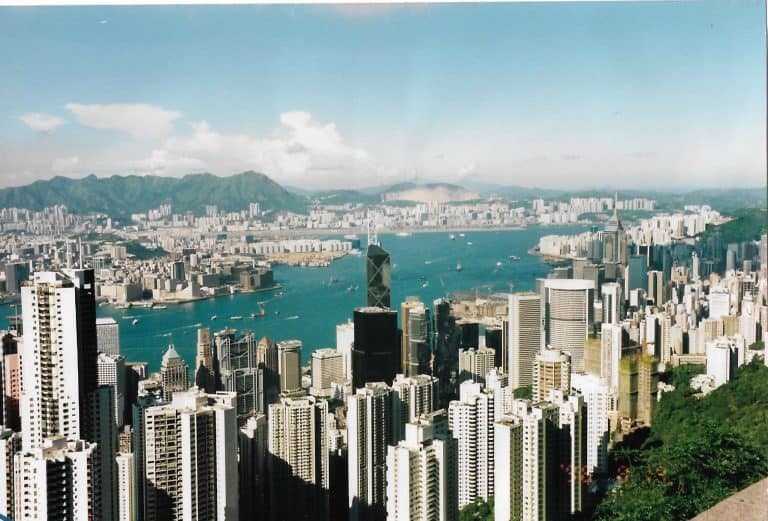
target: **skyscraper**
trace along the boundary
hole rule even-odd
[[[300,394],[302,390],[301,381],[301,367],[300,365],[302,344],[300,340],[285,340],[277,343],[278,357],[278,370],[281,395],[291,395]]]
[[[570,351],[573,370],[577,372],[584,372],[584,344],[589,332],[589,327],[593,320],[593,311],[592,304],[595,287],[593,280],[570,279],[566,280],[548,279],[544,282],[547,295],[545,312],[547,339],[547,345],[554,349]]]
[[[522,519],[523,507],[522,493],[523,489],[522,477],[523,473],[523,428],[522,419],[517,416],[504,415],[494,425],[494,452],[495,456],[494,475],[494,486],[495,490],[494,503],[494,520],[499,521],[508,521]]]
[[[190,387],[189,378],[189,367],[175,349],[174,345],[170,344],[161,361],[161,367],[160,371],[163,390],[163,398],[166,402],[171,400],[174,392],[185,391]]]
[[[460,509],[480,498],[486,501],[494,496],[494,436],[495,402],[493,390],[483,390],[482,384],[465,381],[460,386],[460,400],[450,402],[448,410],[449,422],[453,437],[457,440],[457,465],[458,475],[464,477],[458,481],[458,508]]]
[[[254,519],[266,509],[265,495],[268,478],[266,466],[268,429],[266,414],[256,414],[248,419],[239,432],[238,442],[239,454],[238,463],[240,508],[240,519]]]
[[[247,333],[237,339],[235,331],[231,330],[226,334],[216,336],[216,355],[214,360],[215,374],[218,374],[219,388],[223,390],[237,394],[236,405],[238,425],[242,425],[247,418],[258,412],[266,413],[265,380],[265,369],[259,366],[258,360],[256,339],[254,333]]]
[[[274,521],[315,520],[322,521],[328,519],[329,493],[329,458],[327,425],[328,409],[327,402],[311,396],[300,398],[282,398],[280,402],[269,406],[268,469],[271,478],[270,489],[270,507],[271,517]]]
[[[336,326],[336,350],[342,354],[344,362],[344,373],[346,381],[352,381],[352,351],[354,340],[354,324],[350,319],[347,322]]]
[[[432,342],[431,319],[429,311],[417,297],[408,297],[401,307],[402,332],[401,367],[402,373],[408,376],[414,376],[418,374],[431,374]]]
[[[279,377],[278,373],[279,367],[279,358],[277,348],[275,344],[270,338],[265,336],[260,339],[257,345],[257,362],[264,370],[265,397],[266,403],[274,403],[278,400],[279,392]]]
[[[394,442],[392,428],[392,391],[384,382],[368,383],[348,397],[347,406],[348,479],[349,521],[386,520],[386,462],[387,446]]]
[[[586,412],[586,473],[591,474],[595,472],[601,473],[607,470],[608,458],[608,452],[610,441],[610,426],[609,415],[613,409],[614,395],[605,380],[594,375],[574,375],[571,386],[583,395]]]
[[[458,477],[456,471],[456,442],[448,435],[445,411],[441,411],[416,419],[405,426],[405,439],[387,449],[387,520],[392,521],[426,521],[431,520],[454,521],[458,518],[457,501]]]
[[[623,318],[624,299],[622,290],[620,285],[616,283],[606,283],[601,286],[603,323],[618,324]]]
[[[536,293],[518,293],[509,295],[508,314],[508,364],[509,384],[513,389],[532,384],[533,370],[533,365],[536,355],[544,349],[544,338],[541,296]]]
[[[137,494],[136,496],[134,473],[135,473],[134,454],[130,453],[119,453],[116,457],[117,470],[116,475],[118,492],[117,495],[117,521],[134,521],[138,515]]]
[[[533,391],[532,398],[534,403],[548,399],[551,390],[560,390],[566,393],[570,392],[571,372],[571,357],[566,353],[556,350],[548,349],[536,356],[534,367]]]
[[[145,411],[144,434],[145,441],[143,466],[145,479],[144,497],[147,521],[160,520],[205,519],[227,521],[238,519],[237,425],[235,409],[235,393],[205,394],[195,387],[174,393],[172,403],[150,407]]]
[[[603,263],[610,263],[627,265],[627,243],[626,234],[620,221],[618,215],[618,209],[614,204],[614,211],[612,216],[607,223],[603,232]]]
[[[398,374],[392,384],[392,419],[393,441],[403,440],[405,424],[420,416],[437,410],[438,404],[438,398],[439,382],[437,378],[426,375],[418,375],[414,377],[406,377]]]
[[[389,253],[377,244],[369,244],[366,256],[366,288],[367,306],[372,307],[391,308],[391,272],[390,257]]]
[[[112,317],[96,318],[97,349],[99,353],[103,353],[112,356],[120,355],[119,328],[118,324]]]
[[[216,369],[214,365],[213,347],[211,339],[210,328],[199,328],[197,332],[196,357],[194,369],[196,374],[194,380],[196,386],[208,393],[215,392],[216,388]]]
[[[637,255],[630,255],[628,262],[628,275],[626,279],[627,283],[627,292],[637,289],[647,289],[647,259],[645,255]]]
[[[15,456],[21,449],[21,434],[5,427],[0,427],[0,512],[13,514],[15,510],[15,501],[14,474]]]
[[[123,420],[125,415],[125,390],[126,384],[125,379],[126,371],[124,358],[118,354],[113,356],[103,353],[99,353],[97,362],[98,374],[98,383],[100,386],[105,385],[112,387],[114,400],[114,409],[115,425],[120,428],[123,424]]]
[[[655,305],[660,306],[666,302],[665,286],[664,285],[665,280],[662,271],[652,270],[647,272],[648,279],[647,294],[647,298],[653,300]]]
[[[355,308],[354,315],[354,342],[352,352],[352,377],[353,388],[363,387],[366,382],[380,381],[391,382],[397,373],[400,366],[400,335],[397,325],[397,315],[395,311],[378,307]]]
[[[331,348],[317,350],[312,353],[311,362],[311,372],[312,382],[310,390],[311,394],[321,397],[333,397],[333,383],[344,383],[344,377],[343,370],[344,366],[343,355],[336,350]]]
[[[450,301],[443,299],[436,299],[433,304],[434,316],[434,356],[433,373],[440,382],[440,397],[439,402],[441,407],[447,407],[450,400],[455,399],[458,395],[458,349],[460,337],[460,332],[456,326],[455,318],[451,313]]]
[[[485,383],[486,374],[495,367],[495,350],[485,347],[477,349],[463,349],[459,351],[459,375],[458,380],[460,383],[468,380],[475,382]]]

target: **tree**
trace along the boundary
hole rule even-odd
[[[473,502],[467,505],[459,512],[459,521],[493,521],[494,517],[493,498],[486,502],[480,498],[479,498]]]

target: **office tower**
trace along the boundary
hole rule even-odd
[[[326,401],[307,396],[302,398],[282,398],[280,402],[269,406],[268,423],[268,471],[270,478],[270,512],[273,520],[327,520],[329,500],[329,459],[327,426],[328,408]]]
[[[163,398],[166,402],[171,400],[173,393],[181,391],[185,391],[190,387],[189,378],[189,367],[175,349],[174,345],[170,344],[167,349],[162,358],[160,372],[163,390]]]
[[[13,430],[4,427],[0,425],[0,512],[7,513],[11,516],[14,512],[15,499],[14,478],[14,466],[15,456],[21,449],[21,435]]]
[[[605,380],[612,389],[617,390],[619,385],[619,365],[622,354],[622,343],[623,331],[621,325],[604,323],[601,327],[601,360],[600,371],[597,375]]]
[[[709,318],[719,319],[730,314],[730,292],[726,287],[720,286],[711,288],[708,296],[709,308]]]
[[[265,336],[257,343],[257,362],[264,370],[265,397],[266,403],[275,403],[279,398],[279,358],[276,344],[272,340]]]
[[[712,341],[706,342],[706,364],[707,374],[713,378],[715,387],[718,387],[730,381],[732,375],[739,364],[739,360],[738,347],[730,343],[727,337],[720,337]]]
[[[354,315],[354,342],[352,352],[352,380],[353,388],[363,387],[366,382],[377,381],[391,382],[397,373],[400,366],[400,336],[397,326],[397,315],[395,311],[378,307],[355,308]]]
[[[281,395],[290,395],[302,392],[301,379],[301,369],[300,365],[302,344],[300,340],[285,340],[277,343],[278,357],[278,372],[280,385],[279,387]]]
[[[114,411],[115,425],[122,428],[125,411],[125,379],[126,371],[124,358],[118,354],[113,356],[103,353],[99,353],[97,362],[98,376],[98,382],[99,386],[105,385],[112,387],[114,400]]]
[[[698,253],[694,250],[691,254],[691,280],[696,281],[700,280],[700,270],[701,272],[700,259]]]
[[[98,519],[100,513],[98,506],[98,483],[94,480],[93,469],[98,464],[95,445],[82,440],[68,442],[62,437],[57,435],[46,439],[29,449],[15,455],[14,465],[15,512],[12,518],[16,521],[37,521],[41,520],[54,521]]]
[[[171,279],[175,281],[183,281],[185,278],[185,270],[184,263],[182,260],[178,260],[171,263]]]
[[[647,259],[645,255],[631,255],[628,260],[628,274],[626,278],[627,284],[627,293],[636,289],[646,289],[648,280],[647,275]]]
[[[366,287],[367,307],[391,308],[391,272],[390,257],[389,253],[377,244],[369,244],[366,256]]]
[[[133,426],[133,417],[132,406],[136,403],[138,395],[138,390],[139,382],[147,378],[148,372],[148,364],[145,362],[125,362],[126,372],[125,384],[126,388],[125,395],[125,413],[124,424]]]
[[[401,365],[403,374],[407,376],[414,376],[418,374],[431,374],[432,350],[432,337],[430,312],[417,297],[408,297],[402,305]]]
[[[234,331],[230,330],[229,334],[216,336],[216,356],[213,363],[218,376],[219,388],[237,395],[236,406],[238,425],[242,425],[248,417],[257,412],[265,414],[265,394],[264,369],[259,367],[256,340],[254,333],[248,333],[237,339]]]
[[[458,397],[458,350],[460,334],[456,326],[455,319],[451,313],[450,301],[444,299],[436,299],[433,304],[434,316],[434,339],[435,349],[433,369],[433,374],[440,380],[440,406],[447,406],[450,400]]]
[[[117,521],[133,521],[137,519],[138,509],[134,475],[135,469],[133,452],[118,453],[116,457],[117,473],[116,473],[118,493],[117,494]]]
[[[459,383],[469,380],[476,382],[485,383],[485,377],[488,372],[495,367],[495,350],[483,347],[478,349],[463,349],[459,350],[459,375],[458,379]]]
[[[673,263],[671,252],[669,246],[665,246],[662,253],[662,266],[663,280],[666,282],[671,280],[671,275]]]
[[[348,489],[349,521],[383,521],[386,517],[386,462],[387,446],[394,442],[392,428],[392,391],[384,382],[366,383],[364,388],[357,389],[356,393],[347,398]]]
[[[118,323],[112,318],[96,318],[97,349],[99,353],[103,353],[112,356],[116,356],[120,354],[119,327]]]
[[[473,319],[464,318],[457,320],[456,324],[460,331],[461,335],[459,345],[463,348],[467,349],[480,347],[479,340],[479,325],[477,321]]]
[[[197,387],[208,393],[215,392],[217,387],[216,376],[216,369],[214,365],[213,347],[209,328],[199,328],[197,332],[196,357],[195,364],[195,376],[194,380]]]
[[[584,344],[589,332],[589,327],[593,320],[593,294],[595,289],[594,282],[590,280],[554,280],[548,279],[545,283],[545,288],[547,293],[545,317],[546,321],[547,345],[555,350],[567,350],[571,354],[573,372],[584,372]]]
[[[534,373],[532,394],[532,398],[534,403],[548,399],[551,390],[560,390],[567,394],[570,390],[571,372],[571,358],[567,353],[552,349],[548,349],[537,355],[534,364]]]
[[[456,442],[448,435],[444,410],[427,416],[418,418],[405,425],[405,438],[396,445],[387,447],[387,521],[454,521],[458,519],[457,502],[458,477],[456,473]]]
[[[21,431],[21,421],[19,407],[21,395],[21,377],[18,339],[8,332],[2,339],[0,354],[0,405],[0,421],[2,425],[17,432]]]
[[[509,521],[522,519],[523,509],[522,493],[523,489],[522,477],[523,463],[523,427],[521,417],[504,415],[494,425],[494,452],[495,456],[494,475],[494,520],[499,521]]]
[[[602,320],[603,323],[617,324],[621,322],[623,318],[624,299],[622,290],[620,285],[616,283],[606,283],[601,286],[602,304],[603,315]]]
[[[650,426],[657,402],[658,386],[658,359],[646,354],[623,357],[620,362],[619,392],[618,397],[619,409],[621,416],[636,420],[646,426]]]
[[[238,439],[239,458],[238,463],[240,509],[240,519],[248,520],[254,519],[266,510],[265,496],[268,477],[266,473],[267,441],[268,428],[266,415],[262,414],[256,414],[249,418],[239,432]]]
[[[483,389],[481,384],[465,381],[460,386],[460,400],[450,402],[448,410],[449,422],[452,433],[457,442],[457,474],[463,478],[458,481],[458,508],[460,509],[480,498],[486,501],[494,495],[494,436],[495,402],[493,390]]]
[[[346,323],[337,325],[336,328],[336,348],[338,352],[342,354],[344,363],[344,381],[352,381],[352,351],[354,340],[354,324],[350,319]]]
[[[405,435],[404,428],[406,423],[420,416],[437,410],[438,402],[439,382],[436,377],[425,375],[418,375],[414,377],[406,377],[398,374],[392,384],[392,407],[393,441],[401,441]]]
[[[609,417],[613,409],[614,395],[605,380],[593,375],[574,375],[572,381],[572,387],[583,396],[586,413],[586,474],[596,473],[600,474],[608,470],[608,451],[610,443],[610,424]]]
[[[174,393],[171,403],[147,408],[144,413],[144,459],[143,464],[145,489],[143,494],[146,520],[169,519],[173,520],[204,519],[226,521],[238,519],[237,426],[235,407],[235,393],[206,394],[193,387],[188,390]]]
[[[652,270],[647,272],[648,278],[648,289],[647,298],[653,301],[655,305],[659,306],[665,303],[667,299],[666,298],[663,273],[662,271]]]
[[[317,350],[312,353],[311,362],[311,375],[312,381],[310,393],[316,396],[329,398],[333,397],[333,393],[332,383],[344,383],[344,368],[343,355],[336,350],[331,348]]]
[[[603,263],[610,263],[627,265],[627,243],[626,234],[620,221],[618,215],[618,210],[614,205],[614,211],[612,216],[607,223],[603,232]]]
[[[19,294],[21,291],[21,287],[22,283],[30,278],[29,264],[26,262],[19,261],[15,262],[10,262],[5,265],[6,292],[12,294]]]
[[[514,389],[532,384],[532,373],[535,356],[543,350],[544,342],[541,295],[530,293],[517,293],[509,296],[508,313],[509,320],[508,339],[508,364],[509,384]]]

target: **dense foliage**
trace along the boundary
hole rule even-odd
[[[601,520],[654,521],[688,519],[768,474],[768,369],[759,360],[738,369],[732,381],[703,398],[697,398],[687,382],[694,370],[683,366],[673,373],[670,381],[677,386],[675,390],[665,394],[658,406],[649,435],[639,450],[627,450],[616,459],[626,467],[618,469],[622,482],[611,490],[597,508],[596,518]]]
[[[724,244],[753,240],[759,240],[760,236],[766,232],[766,213],[765,209],[742,209],[728,214],[726,214],[734,219],[719,226],[708,226],[706,231],[702,234],[701,239],[705,240],[717,231],[721,234],[722,240]]]
[[[518,388],[513,391],[514,398],[521,399],[532,399],[532,385],[528,385],[524,386]]]
[[[476,501],[465,506],[459,513],[459,521],[493,521],[494,517],[493,503],[493,499],[491,499],[487,502],[481,499],[477,499]]]

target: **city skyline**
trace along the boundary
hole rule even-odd
[[[0,41],[10,52],[0,62],[10,73],[6,94],[0,102],[0,187],[17,186],[54,176],[174,175],[208,171],[221,177],[253,168],[286,186],[356,188],[414,179],[565,188],[582,187],[666,187],[763,186],[765,167],[765,4],[751,2],[651,3],[334,6],[3,8],[0,12]]]

